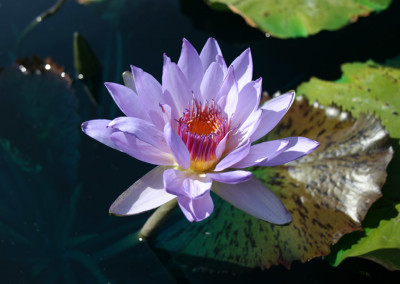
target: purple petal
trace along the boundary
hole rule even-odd
[[[175,196],[168,193],[164,190],[163,183],[163,171],[168,168],[159,166],[149,172],[137,181],[122,194],[117,199],[110,207],[109,212],[116,215],[132,215],[153,209],[175,198]]]
[[[212,180],[204,174],[197,174],[195,173],[191,174],[187,172],[173,169],[169,169],[164,172],[163,177],[164,183],[164,187],[167,192],[175,195],[180,196],[188,197],[194,199],[199,198],[211,189]]]
[[[226,148],[226,151],[230,152],[239,147],[248,141],[252,134],[257,128],[260,122],[262,114],[262,110],[258,109],[250,115],[244,123],[238,127],[237,125],[232,125],[231,128],[235,129],[236,127],[236,131],[232,131],[229,142]]]
[[[238,86],[239,90],[245,85],[252,80],[253,66],[251,52],[249,48],[248,48],[232,62],[231,66],[233,66],[238,83]]]
[[[284,151],[280,153],[273,158],[260,163],[258,164],[261,166],[274,166],[279,165],[295,160],[304,156],[312,152],[319,146],[319,142],[303,137],[290,137],[281,140],[287,140],[288,144]]]
[[[187,81],[184,75],[177,65],[170,60],[165,54],[164,57],[164,62],[162,78],[162,85],[163,91],[165,98],[167,104],[171,107],[173,119],[178,119],[184,111],[193,97],[193,95],[191,91]]]
[[[137,92],[134,79],[132,73],[128,71],[124,71],[122,76],[123,76],[124,85],[133,90],[136,94]]]
[[[224,56],[218,55],[217,54],[216,61],[218,63],[222,70],[224,74],[225,77],[228,71],[228,68],[223,57]]]
[[[209,38],[202,50],[200,54],[200,58],[204,69],[205,70],[209,67],[211,63],[216,61],[217,54],[218,55],[222,57],[222,53],[219,46],[217,42],[214,38]]]
[[[236,207],[257,218],[276,224],[284,224],[289,223],[292,219],[291,215],[286,209],[278,197],[260,181],[254,177],[248,181],[237,184],[227,184],[215,182],[213,188],[214,192],[227,201]]]
[[[246,121],[250,114],[258,107],[260,94],[261,90],[261,80],[259,80],[250,82],[245,85],[238,94],[238,98],[237,107],[232,118],[232,125],[239,125]]]
[[[219,90],[221,86],[224,76],[224,75],[223,71],[218,63],[214,62],[208,67],[208,68],[205,73],[203,79],[201,83],[200,88],[201,95],[204,101],[210,100],[215,98],[215,90]]]
[[[231,131],[227,132],[229,133],[226,133],[225,137],[221,140],[217,146],[216,151],[216,161],[219,161],[222,156],[224,153],[226,146],[227,143],[226,143],[229,137]]]
[[[155,147],[136,138],[135,136],[121,132],[117,132],[111,135],[111,139],[115,145],[117,145],[120,150],[133,157],[144,162],[156,165],[175,165],[175,161],[171,153],[167,153],[162,151]]]
[[[131,65],[131,68],[134,80],[138,95],[141,100],[146,107],[158,107],[158,103],[163,103],[163,99],[162,88],[160,84],[153,76],[146,72],[145,72],[140,68]]]
[[[178,66],[186,78],[192,91],[196,94],[200,94],[200,84],[204,74],[203,66],[199,56],[197,52],[194,47],[190,43],[190,42],[183,38],[183,43],[180,57],[178,62]]]
[[[228,119],[230,118],[235,111],[237,107],[238,97],[238,90],[234,72],[233,68],[230,68],[227,75],[224,80],[218,93],[216,97],[216,100],[218,104],[224,111],[228,117]]]
[[[96,120],[92,120],[84,122],[81,126],[84,133],[98,141],[110,147],[115,149],[120,150],[113,142],[110,138],[110,136],[114,133],[118,131],[117,129],[108,128],[107,126],[112,121],[108,120],[102,119],[98,119]]]
[[[184,169],[188,169],[190,166],[190,157],[189,152],[186,146],[178,134],[172,128],[170,124],[169,123],[165,125],[164,132],[164,136],[167,143],[171,152],[179,166]]]
[[[237,163],[249,154],[250,144],[248,141],[247,143],[231,152],[218,163],[215,168],[215,171],[221,171]]]
[[[221,183],[234,184],[245,182],[251,179],[252,175],[252,173],[247,171],[237,170],[238,171],[233,171],[217,173],[207,173],[207,176],[213,180]]]
[[[124,114],[131,117],[136,117],[147,120],[148,116],[145,110],[136,93],[131,89],[123,85],[108,82],[104,84],[113,98],[115,102]]]
[[[133,117],[119,117],[110,122],[108,126],[112,128],[117,129],[123,132],[128,133],[145,142],[152,145],[160,150],[165,152],[169,152],[168,147],[164,139],[163,133],[158,129],[150,122]]]
[[[294,92],[290,92],[282,95],[266,102],[262,107],[263,114],[259,125],[256,131],[252,134],[251,138],[251,142],[255,141],[264,136],[274,128],[279,122],[286,113],[290,107],[293,102],[295,94]]]
[[[209,216],[212,212],[214,208],[214,205],[210,195],[209,191],[201,197],[196,199],[192,199],[187,197],[182,196],[178,196],[177,199],[179,205],[186,218],[191,222],[198,222],[203,220]]]
[[[246,157],[236,164],[232,165],[232,167],[237,168],[244,168],[249,167],[255,165],[263,164],[264,161],[268,161],[283,152],[287,148],[289,141],[285,139],[279,140],[274,140],[261,143],[250,147],[249,153]]]

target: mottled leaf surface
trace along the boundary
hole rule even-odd
[[[369,61],[365,63],[349,63],[342,65],[343,76],[337,81],[325,81],[317,78],[313,78],[308,82],[301,84],[298,88],[298,94],[302,94],[308,97],[311,102],[317,101],[325,105],[334,103],[351,112],[353,116],[358,117],[361,112],[373,112],[379,117],[392,138],[400,138],[400,69],[381,65]]]
[[[323,30],[336,30],[352,22],[356,21],[359,16],[368,16],[371,12],[385,10],[389,5],[391,0],[337,0],[333,1],[327,0],[295,0],[285,1],[263,0],[206,0],[213,8],[220,9],[225,6],[233,12],[241,15],[250,26],[255,27],[273,36],[280,38],[306,37],[317,33]]]
[[[291,109],[281,122],[265,139],[268,140],[291,136],[303,136],[320,141],[320,146],[315,152],[298,160],[282,166],[253,168],[253,173],[279,196],[293,216],[293,222],[286,226],[277,226],[258,220],[235,208],[226,202],[214,196],[215,210],[209,218],[200,223],[189,224],[182,218],[167,226],[157,238],[154,243],[156,247],[170,251],[177,261],[185,256],[194,256],[205,261],[193,265],[217,269],[229,269],[230,265],[267,268],[273,265],[282,264],[289,267],[294,260],[306,261],[314,257],[326,255],[330,252],[330,246],[339,240],[342,235],[360,229],[360,223],[373,202],[381,196],[380,189],[386,178],[386,167],[392,156],[392,151],[388,141],[388,135],[377,119],[368,115],[361,115],[357,121],[335,107],[323,108],[317,105],[311,106],[303,99],[295,102]],[[212,267],[215,262],[224,263],[223,267]]]

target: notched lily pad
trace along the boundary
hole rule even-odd
[[[339,265],[344,260],[350,257],[362,257],[376,262],[391,270],[400,270],[400,212],[400,204],[396,204],[396,208],[399,214],[395,217],[388,220],[381,220],[377,228],[367,228],[365,231],[365,236],[346,250],[346,249],[339,251],[333,264],[335,266]]]
[[[400,138],[400,69],[384,66],[371,61],[363,63],[349,63],[342,65],[343,76],[335,82],[322,80],[317,78],[313,78],[308,82],[302,84],[297,88],[298,93],[307,96],[311,102],[318,100],[322,104],[327,105],[334,103],[351,112],[353,116],[358,117],[361,112],[374,112],[380,119],[392,138]]]
[[[243,17],[248,25],[257,28],[270,35],[280,38],[306,37],[317,33],[323,30],[336,30],[348,24],[356,21],[359,16],[367,16],[372,12],[385,10],[390,4],[391,0],[338,0],[334,1],[322,0],[301,1],[295,0],[286,1],[264,0],[245,0],[241,1],[235,0],[206,0],[211,6],[220,11],[222,6]]]
[[[291,136],[303,136],[319,141],[321,146],[314,152],[300,159],[282,166],[252,168],[253,173],[279,196],[293,216],[293,222],[285,226],[278,226],[256,219],[213,196],[215,203],[215,209],[212,215],[200,224],[189,224],[183,219],[167,226],[154,242],[155,247],[170,251],[175,261],[182,261],[182,265],[220,270],[230,269],[235,265],[266,268],[279,264],[289,267],[293,261],[298,260],[304,262],[312,258],[329,254],[331,245],[336,243],[344,234],[361,229],[361,222],[372,203],[381,196],[381,189],[386,177],[386,168],[392,157],[389,136],[378,120],[372,116],[363,114],[357,121],[336,107],[323,108],[318,105],[310,106],[304,98],[295,102],[288,113],[280,123],[264,140],[268,140]],[[186,262],[193,256],[197,258],[196,264]],[[218,268],[212,265],[218,261]]]

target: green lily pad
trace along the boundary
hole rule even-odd
[[[388,220],[381,220],[377,228],[365,228],[365,236],[362,238],[348,249],[341,250],[337,253],[336,258],[333,264],[335,266],[339,265],[344,259],[351,257],[360,257],[372,260],[382,265],[391,270],[400,270],[400,213],[397,216]],[[400,211],[400,203],[396,207],[398,214]]]
[[[176,219],[174,223],[167,224],[154,241],[154,246],[159,249],[167,250],[178,263],[182,260],[182,265],[224,270],[239,266],[267,268],[278,263],[290,268],[292,261],[299,260],[304,262],[312,258],[329,254],[331,245],[337,242],[344,234],[361,229],[361,222],[373,202],[381,196],[380,190],[386,178],[386,168],[392,157],[392,151],[388,134],[377,119],[369,115],[361,115],[357,121],[336,107],[323,108],[317,105],[310,106],[304,98],[295,102],[288,113],[279,124],[265,139],[268,140],[291,136],[305,136],[320,142],[320,147],[311,154],[291,163],[275,167],[258,167],[252,169],[253,173],[279,196],[293,217],[293,222],[286,226],[278,226],[256,219],[214,196],[215,209],[212,215],[201,223],[188,224],[184,218]],[[189,263],[187,258],[196,258],[195,263]]]
[[[368,61],[364,63],[349,63],[342,65],[343,76],[335,82],[313,78],[308,82],[302,84],[297,88],[298,93],[307,96],[311,102],[317,101],[324,105],[328,105],[334,103],[351,112],[353,116],[358,117],[361,112],[373,112],[381,119],[382,123],[389,132],[392,138],[400,138],[400,69],[377,64],[372,61]]]
[[[399,237],[400,223],[399,225],[400,216],[399,212],[400,206],[400,192],[397,187],[400,182],[400,177],[398,173],[400,162],[400,146],[397,141],[392,140],[394,151],[394,156],[387,169],[388,175],[387,181],[382,189],[383,197],[375,203],[369,211],[363,223],[364,231],[352,233],[342,238],[337,244],[332,247],[332,253],[325,259],[332,265],[337,266],[346,259],[357,257],[366,258],[380,264],[390,270],[399,270],[400,266],[400,254]]]
[[[250,26],[257,28],[270,35],[280,38],[306,37],[317,33],[323,30],[336,30],[348,24],[356,21],[359,16],[366,16],[375,11],[379,12],[387,8],[391,2],[390,0],[338,0],[334,1],[322,0],[296,0],[286,1],[264,0],[245,0],[241,1],[233,0],[206,0],[211,6],[220,11],[223,6],[233,12],[238,14],[243,17]]]

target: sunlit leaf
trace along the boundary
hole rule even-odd
[[[303,94],[309,98],[311,102],[317,101],[325,105],[334,103],[351,112],[353,116],[358,117],[361,112],[373,112],[379,117],[392,138],[400,138],[400,69],[385,66],[377,64],[371,61],[364,63],[349,63],[342,65],[343,76],[335,82],[313,78],[308,82],[301,84],[298,88],[298,93]]]
[[[387,8],[391,1],[389,0],[338,0],[334,1],[324,0],[300,0],[283,1],[265,0],[245,0],[241,1],[233,0],[206,0],[211,6],[220,9],[224,6],[233,12],[238,14],[244,18],[247,24],[271,35],[280,38],[306,37],[317,33],[323,30],[336,30],[352,22],[356,21],[359,16],[366,16],[375,11],[381,11]]]
[[[388,177],[386,182],[382,190],[384,196],[376,202],[369,211],[363,223],[363,232],[356,232],[345,236],[332,248],[332,252],[327,258],[328,262],[335,266],[339,265],[342,261],[348,258],[360,257],[369,259],[391,270],[400,270],[400,250],[399,241],[400,219],[399,208],[400,210],[400,191],[397,189],[400,182],[400,177],[398,173],[400,162],[400,147],[397,140],[392,141],[394,149],[394,155],[392,160],[387,169]]]
[[[368,229],[364,230],[366,235],[348,249],[340,250],[337,255],[334,264],[336,266],[340,264],[344,259],[351,257],[361,257],[369,259],[379,263],[391,270],[400,270],[400,214],[395,217],[388,220],[381,220],[377,228]],[[399,213],[400,210],[400,206],[399,203],[396,208]]]
[[[283,166],[254,168],[252,172],[280,197],[293,216],[293,222],[286,226],[277,226],[256,219],[222,201],[214,196],[215,209],[212,215],[201,223],[189,224],[182,218],[172,224],[168,224],[154,242],[155,247],[171,251],[175,260],[185,261],[185,265],[209,267],[216,261],[225,265],[213,269],[226,269],[231,265],[266,268],[276,264],[282,264],[289,267],[294,260],[306,261],[312,258],[329,254],[331,245],[339,240],[344,234],[360,229],[362,220],[372,203],[381,196],[380,189],[386,179],[386,167],[392,156],[392,152],[388,135],[377,119],[369,115],[361,115],[358,120],[354,120],[347,114],[335,107],[324,108],[317,106],[311,106],[304,100],[295,102],[291,109],[281,122],[266,138],[267,140],[291,136],[303,136],[320,141],[320,147],[313,153]],[[196,264],[188,264],[185,256],[193,256],[204,261]]]

